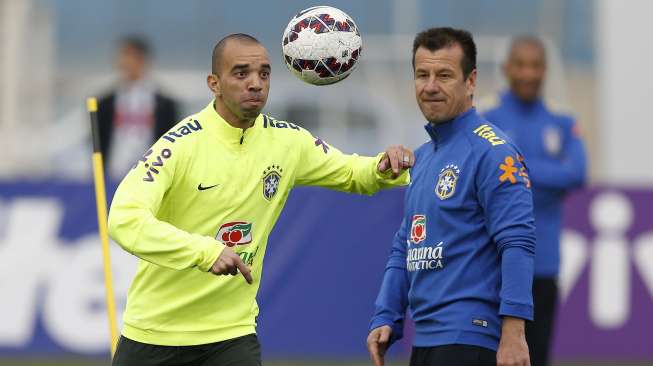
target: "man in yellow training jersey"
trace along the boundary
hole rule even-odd
[[[212,74],[207,77],[207,83],[216,98],[203,110],[184,119],[162,136],[143,156],[120,184],[112,202],[109,218],[109,234],[124,249],[140,258],[138,270],[129,290],[122,333],[113,362],[117,366],[180,365],[217,365],[246,366],[261,365],[260,346],[255,333],[258,310],[256,299],[268,237],[287,199],[290,189],[296,185],[320,186],[346,192],[372,194],[382,189],[409,184],[408,169],[414,162],[413,152],[401,146],[394,146],[375,157],[345,155],[299,126],[261,114],[268,96],[271,69],[266,49],[254,38],[245,34],[232,34],[222,39],[213,49]]]

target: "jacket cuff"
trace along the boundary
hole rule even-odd
[[[202,242],[203,247],[201,251],[197,265],[198,269],[204,272],[208,272],[212,266],[221,254],[225,247],[225,245],[211,238],[207,237]]]
[[[390,326],[392,330],[391,336],[389,342],[390,345],[399,340],[403,337],[403,322],[398,323],[387,319],[379,318],[374,318],[371,322],[370,327],[370,331],[385,325]]]
[[[392,172],[391,168],[383,172],[378,172],[378,165],[382,159],[385,153],[379,153],[374,159],[374,165],[373,167],[377,181],[379,181],[392,186],[404,186],[410,184],[410,175],[408,169],[402,170],[397,178],[392,179]]]
[[[512,303],[507,301],[502,301],[500,305],[499,314],[501,316],[508,316],[527,320],[532,321],[533,319],[534,310],[532,305]]]

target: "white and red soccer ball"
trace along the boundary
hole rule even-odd
[[[349,76],[356,66],[360,58],[361,53],[362,41],[358,28],[352,18],[339,9],[327,6],[318,6],[303,10],[291,19],[283,34],[282,45],[284,58],[286,65],[291,72],[303,81],[315,85],[325,85],[335,83]]]

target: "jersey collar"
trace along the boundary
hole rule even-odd
[[[212,100],[204,109],[201,113],[206,121],[207,129],[214,132],[220,140],[232,144],[237,144],[241,145],[250,138],[261,128],[263,115],[261,114],[257,117],[252,126],[245,130],[231,126],[222,116],[220,116],[214,108],[214,100]]]
[[[476,116],[476,111],[475,107],[471,107],[466,111],[451,120],[434,125],[431,123],[427,123],[424,127],[434,143],[436,147],[444,142],[457,131],[462,129],[465,122]]]
[[[524,112],[529,112],[537,110],[543,107],[544,104],[542,98],[540,97],[530,102],[526,102],[518,98],[512,91],[508,89],[503,93],[502,98],[505,103]]]

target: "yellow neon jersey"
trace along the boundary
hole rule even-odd
[[[159,139],[122,181],[113,199],[109,217],[110,236],[127,251],[140,258],[138,270],[129,290],[122,334],[128,338],[147,344],[184,346],[211,343],[254,333],[258,308],[255,298],[260,284],[262,265],[268,237],[287,199],[290,189],[296,185],[315,185],[348,192],[372,194],[384,188],[406,184],[410,181],[407,171],[396,179],[377,172],[377,165],[383,154],[371,158],[344,154],[294,124],[260,114],[253,126],[244,131],[231,126],[218,115],[211,103],[199,113],[184,119]],[[251,268],[254,283],[250,286],[242,276],[215,276],[208,271],[226,245],[232,247]]]

